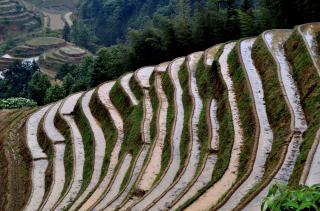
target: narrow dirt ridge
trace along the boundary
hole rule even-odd
[[[317,184],[320,184],[320,143],[319,145],[320,139],[320,131],[319,129],[316,135],[315,141],[314,141],[316,145],[317,146],[314,154],[312,158],[308,159],[309,160],[311,160],[311,165],[306,179],[304,184],[309,186]]]
[[[120,79],[120,83],[122,87],[128,96],[131,101],[132,105],[136,106],[137,104],[138,106],[138,101],[136,97],[132,91],[129,84],[130,81],[133,76],[133,73],[129,73],[125,75]]]
[[[123,202],[130,192],[135,183],[139,176],[143,167],[144,162],[150,147],[148,145],[144,145],[141,151],[133,168],[133,172],[132,173],[129,181],[125,189],[120,195],[116,196],[115,200],[109,205],[105,208],[103,209],[107,211],[110,210],[110,211],[117,210],[118,206]]]
[[[51,141],[53,145],[54,150],[53,171],[53,183],[51,187],[47,198],[44,202],[42,206],[42,210],[50,210],[58,201],[62,193],[64,187],[65,181],[65,174],[64,157],[66,144],[64,143],[65,139],[63,136],[54,125],[55,117],[59,109],[62,104],[62,100],[50,108],[46,115],[44,119],[44,130],[46,134]]]
[[[38,130],[41,120],[50,107],[50,104],[31,115],[28,119],[26,125],[27,145],[31,153],[32,159],[32,185],[31,194],[27,203],[24,209],[27,211],[38,210],[42,202],[44,196],[45,190],[45,174],[48,164],[47,155],[43,151],[39,145],[37,136],[38,134]]]
[[[215,205],[222,196],[231,188],[237,177],[238,168],[240,156],[241,147],[243,142],[243,132],[240,124],[240,120],[239,111],[237,105],[235,93],[232,80],[229,73],[229,69],[227,61],[230,53],[232,51],[236,44],[235,42],[225,45],[224,50],[222,54],[219,59],[220,66],[223,79],[227,87],[228,93],[229,102],[231,109],[233,122],[234,132],[234,142],[231,156],[228,168],[221,179],[218,181],[201,196],[185,210],[208,210]]]
[[[90,109],[90,102],[95,91],[96,90],[91,90],[84,95],[82,99],[81,106],[83,112],[89,124],[94,137],[95,156],[94,157],[94,166],[93,171],[90,182],[86,189],[85,190],[81,195],[74,203],[70,209],[71,210],[76,210],[78,206],[80,206],[94,189],[98,184],[101,174],[103,164],[104,160],[106,146],[106,142],[103,131],[98,122],[94,117]]]
[[[299,149],[300,145],[303,140],[301,135],[307,130],[307,126],[303,111],[301,107],[299,94],[293,78],[291,74],[290,66],[285,56],[283,46],[285,42],[290,36],[292,32],[291,30],[275,30],[271,31],[266,31],[263,35],[264,40],[278,65],[278,76],[281,83],[284,94],[287,98],[289,108],[290,107],[292,118],[291,129],[294,133],[292,138],[289,144],[285,159],[281,167],[271,182],[248,204],[246,206],[243,210],[255,210],[260,208],[262,203],[263,198],[267,195],[269,188],[274,184],[280,182],[287,183],[291,175],[297,158],[299,154]]]
[[[116,174],[115,178],[110,188],[110,189],[106,195],[103,200],[103,204],[100,205],[103,206],[107,206],[113,200],[115,196],[119,195],[120,191],[121,185],[124,179],[126,174],[128,171],[130,167],[130,163],[132,162],[132,155],[127,153],[122,163],[120,168]]]
[[[124,138],[123,121],[118,111],[112,103],[110,97],[110,92],[116,82],[112,81],[101,85],[98,89],[98,97],[109,113],[117,130],[117,140],[111,155],[111,158],[106,175],[98,186],[97,188],[87,201],[83,204],[80,210],[87,210],[91,209],[96,206],[99,207],[100,203],[104,204],[104,193],[107,191],[114,173],[116,166],[118,162],[121,146]],[[101,199],[101,202],[98,201]]]
[[[156,186],[147,193],[137,204],[133,205],[132,210],[140,211],[145,209],[170,186],[173,181],[176,174],[179,168],[180,162],[180,142],[183,128],[184,114],[184,110],[183,106],[182,97],[183,92],[179,79],[178,74],[181,67],[185,60],[185,58],[179,58],[172,62],[169,66],[169,71],[171,79],[175,88],[175,107],[176,111],[175,114],[175,122],[173,135],[172,140],[172,148],[171,161],[168,168],[164,174],[164,175],[156,185]]]
[[[256,154],[257,155],[254,162],[253,168],[249,176],[241,185],[232,195],[219,210],[231,210],[235,208],[241,200],[243,196],[245,196],[257,183],[261,181],[265,171],[265,164],[268,156],[271,151],[272,146],[273,142],[273,133],[270,125],[268,119],[264,98],[264,94],[262,82],[258,73],[254,65],[253,60],[251,56],[252,52],[252,48],[256,38],[244,40],[240,44],[240,54],[242,61],[243,68],[246,73],[250,85],[251,91],[255,105],[256,115],[258,116],[259,124],[259,129],[258,146]]]
[[[189,189],[185,190],[183,194],[175,201],[172,210],[176,210],[194,196],[211,181],[212,176],[213,172],[217,159],[217,153],[212,153],[206,156],[204,166],[202,167],[200,175],[198,176],[190,186]],[[210,124],[209,138],[210,142],[210,149],[216,152],[219,148],[219,124],[217,120],[217,103],[215,99],[212,99],[210,103],[209,110],[208,109],[209,114]],[[204,61],[205,65],[210,66],[212,65],[215,57],[221,45],[217,45],[205,51],[205,55]]]
[[[85,159],[84,154],[84,147],[82,137],[78,127],[74,119],[72,114],[79,99],[83,96],[83,92],[72,95],[66,99],[61,107],[59,112],[61,117],[68,125],[70,129],[71,133],[71,137],[73,148],[74,163],[72,179],[68,189],[66,193],[60,202],[54,210],[63,210],[71,204],[77,196],[80,190],[82,184],[83,176],[84,163]]]
[[[126,203],[132,204],[137,201],[140,197],[134,197],[134,201],[130,193],[131,189],[136,188],[136,183],[139,184],[139,182],[146,183],[150,183],[149,178],[144,178],[147,180],[141,180],[142,175],[145,170],[143,165],[147,160],[147,156],[149,153],[149,158],[152,154],[149,152],[151,141],[152,143],[151,136],[151,124],[153,117],[153,111],[151,99],[149,92],[150,84],[150,79],[153,73],[155,75],[155,67],[152,66],[148,67],[144,67],[137,70],[134,74],[136,80],[140,85],[143,90],[143,119],[141,125],[142,139],[144,146],[140,155],[137,159],[136,164],[132,173],[131,178],[126,188],[120,196],[110,205],[109,205],[108,209],[113,209],[117,207],[121,207],[122,205],[131,206]],[[128,197],[131,196],[131,199],[128,203]],[[145,150],[147,150],[147,154],[144,153]],[[144,155],[144,158],[140,157]],[[138,172],[137,169],[141,169]]]
[[[200,117],[200,114],[203,108],[203,104],[198,90],[197,85],[195,74],[197,65],[203,54],[203,52],[192,53],[188,58],[187,64],[189,75],[189,82],[190,92],[192,96],[193,104],[191,125],[189,122],[189,128],[191,135],[191,145],[190,154],[188,158],[187,164],[181,176],[177,182],[170,189],[166,191],[166,194],[149,210],[158,210],[169,209],[172,203],[181,193],[185,189],[195,176],[197,168],[199,164],[200,160],[199,161],[200,155],[200,146],[198,134],[198,125]]]
[[[155,84],[158,98],[160,103],[157,118],[157,135],[151,155],[150,161],[146,164],[147,166],[141,178],[141,180],[138,186],[138,189],[145,191],[151,190],[150,189],[160,171],[161,168],[162,150],[163,152],[164,142],[166,135],[167,116],[168,102],[167,98],[163,89],[162,84],[161,74],[156,74],[155,79]],[[160,72],[165,72],[169,64],[170,63],[163,63],[156,67],[155,71]]]

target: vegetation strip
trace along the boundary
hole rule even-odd
[[[163,89],[162,84],[161,73],[156,73],[155,78],[155,85],[158,99],[160,103],[157,113],[158,113],[157,118],[157,136],[151,153],[151,157],[147,164],[147,166],[144,172],[138,187],[140,190],[145,191],[150,190],[151,187],[160,171],[161,167],[161,161],[165,138],[166,135],[167,119],[168,101]],[[156,72],[160,68],[166,69],[168,66],[168,62],[162,66],[156,68]]]
[[[90,110],[90,102],[94,93],[94,90],[90,90],[92,91],[87,92],[82,99],[81,106],[83,112],[86,117],[89,124],[94,137],[94,163],[93,172],[89,184],[85,190],[81,195],[74,203],[70,209],[71,210],[75,210],[80,204],[84,202],[89,195],[94,189],[98,184],[102,169],[105,154],[106,142],[102,129],[99,125],[97,121],[93,116]]]
[[[200,161],[200,146],[198,134],[198,126],[201,112],[203,108],[203,104],[200,96],[198,90],[197,83],[195,75],[197,65],[203,54],[203,52],[196,52],[198,53],[191,54],[188,58],[187,64],[189,77],[188,84],[190,88],[189,91],[190,95],[192,95],[193,106],[192,113],[192,118],[189,124],[189,132],[192,140],[189,146],[190,152],[185,165],[184,169],[182,173],[177,180],[177,182],[168,190],[167,190],[165,195],[154,205],[154,209],[168,209],[171,205],[174,200],[180,195],[192,180],[196,174],[196,171]]]
[[[81,206],[80,210],[87,210],[94,206],[102,196],[107,189],[113,176],[116,165],[117,165],[120,151],[123,140],[123,121],[118,111],[114,106],[111,101],[110,96],[110,92],[115,84],[117,82],[113,81],[114,82],[109,82],[104,84],[98,88],[98,96],[101,101],[109,112],[115,126],[117,130],[118,137],[110,158],[110,161],[106,176],[103,179],[96,189],[85,203]]]
[[[72,95],[65,100],[59,112],[61,117],[68,125],[70,129],[74,155],[74,165],[72,179],[67,191],[55,209],[62,210],[69,206],[74,200],[77,196],[80,190],[82,184],[83,176],[83,172],[85,159],[84,154],[84,147],[82,138],[81,134],[73,117],[72,114],[77,103],[83,94],[84,93],[79,93]]]
[[[133,168],[132,174],[130,177],[130,179],[126,187],[122,193],[119,194],[121,195],[116,196],[114,201],[103,210],[109,210],[111,211],[117,209],[117,208],[125,199],[130,192],[134,184],[138,178],[141,170],[142,170],[144,162],[150,147],[148,145],[144,145],[139,154]]]
[[[289,180],[289,185],[307,184],[309,185],[320,183],[318,175],[320,174],[317,171],[320,167],[318,167],[320,158],[318,156],[320,133],[319,126],[320,128],[320,112],[316,102],[319,102],[320,90],[320,85],[319,87],[320,79],[319,74],[310,54],[309,54],[307,45],[298,30],[295,30],[294,32],[286,42],[285,47],[285,52],[293,70],[293,78],[295,79],[301,98],[301,104],[305,113],[308,124],[308,128],[303,137],[303,142],[300,148],[300,154],[295,165],[294,171]]]
[[[133,75],[133,73],[129,73],[120,78],[120,83],[122,87],[130,99],[133,106],[134,104],[134,106],[138,105],[138,101],[136,97],[132,91],[130,87],[129,83]]]
[[[186,58],[179,58],[172,62],[169,66],[169,73],[175,88],[175,104],[176,114],[174,122],[174,130],[172,138],[172,154],[168,169],[164,172],[163,176],[155,186],[152,190],[151,190],[143,197],[141,201],[140,201],[132,207],[132,210],[143,210],[149,206],[160,194],[168,188],[173,181],[176,174],[178,170],[180,163],[180,142],[183,128],[184,112],[182,98],[182,89],[178,78],[178,74],[181,66],[184,62]]]
[[[44,122],[44,129],[48,137],[51,141],[53,145],[54,150],[53,173],[53,183],[51,186],[50,191],[47,198],[43,203],[42,208],[43,210],[47,210],[52,209],[59,199],[62,193],[64,187],[66,174],[65,173],[64,157],[65,151],[66,146],[64,142],[65,140],[64,136],[61,134],[55,126],[55,118],[60,107],[63,101],[60,101],[50,108],[45,117]]]
[[[319,36],[320,30],[320,23],[308,23],[310,24],[306,24],[298,26],[297,29],[303,39],[305,44],[316,69],[317,69],[318,75],[320,75],[320,61],[319,48],[317,40],[317,36]]]
[[[208,186],[212,179],[213,172],[217,161],[217,153],[219,146],[219,124],[217,120],[217,102],[213,97],[212,73],[210,70],[217,53],[221,45],[217,45],[205,51],[204,55],[197,65],[195,76],[197,80],[197,84],[199,91],[199,93],[204,103],[205,110],[203,108],[200,116],[199,131],[199,138],[201,141],[201,150],[200,159],[203,158],[203,165],[201,165],[199,169],[199,173],[193,180],[190,184],[189,188],[185,189],[183,194],[181,194],[174,202],[173,210],[179,209],[189,201],[197,196],[197,194],[207,186]]]
[[[132,155],[130,154],[126,154],[122,163],[121,164],[121,165],[111,186],[110,189],[107,193],[103,200],[104,203],[106,204],[110,204],[110,203],[114,198],[115,196],[119,195],[121,187],[122,182],[123,182],[125,177],[128,172],[130,167],[130,163],[132,162]]]
[[[227,60],[230,53],[235,47],[236,43],[230,43],[224,46],[224,51],[220,57],[219,62],[221,66],[221,72],[225,83],[227,87],[228,93],[229,102],[231,109],[233,122],[234,132],[234,141],[233,148],[230,160],[230,163],[228,168],[220,180],[215,183],[213,187],[209,188],[203,195],[187,208],[187,210],[202,209],[209,209],[216,204],[219,199],[225,194],[227,190],[231,188],[232,184],[236,181],[238,169],[241,148],[243,140],[243,135],[239,113],[234,90],[234,86],[231,78],[229,73],[229,69]]]
[[[249,210],[261,207],[262,202],[263,198],[267,195],[268,189],[274,184],[278,182],[283,182],[287,183],[293,171],[294,165],[299,154],[299,148],[302,141],[302,135],[307,128],[306,122],[300,103],[300,98],[294,81],[290,73],[290,67],[284,53],[284,44],[291,34],[291,31],[280,30],[276,31],[269,31],[264,33],[263,36],[265,42],[278,65],[278,75],[283,91],[286,95],[286,99],[292,115],[291,129],[293,133],[292,138],[289,142],[289,145],[283,162],[281,166],[274,177],[254,199],[250,203],[246,205],[245,210]]]
[[[256,139],[257,145],[257,150],[253,154],[253,158],[252,169],[242,182],[242,183],[235,191],[219,210],[230,210],[234,209],[241,200],[244,194],[245,194],[261,180],[264,174],[265,170],[265,165],[268,156],[272,148],[273,138],[273,133],[269,123],[264,99],[264,93],[261,79],[254,65],[252,58],[252,49],[253,45],[256,40],[255,38],[251,38],[240,42],[241,61],[248,83],[252,97],[254,100],[254,108],[256,117],[259,123],[259,128]]]

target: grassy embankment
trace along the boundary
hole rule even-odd
[[[272,179],[275,173],[275,169],[279,166],[281,161],[283,160],[283,156],[287,149],[288,145],[288,139],[291,133],[290,127],[291,119],[290,111],[283,94],[278,76],[277,65],[263,40],[260,35],[255,43],[252,50],[252,55],[254,62],[255,67],[260,75],[263,84],[263,88],[265,96],[266,108],[269,122],[273,131],[274,138],[273,142],[272,149],[267,159],[265,167],[265,172],[263,177],[261,181],[264,181],[258,184],[252,188],[243,201],[242,201],[240,206],[242,206],[249,202],[250,199],[264,186],[268,180]]]
[[[175,115],[174,91],[174,87],[171,80],[169,73],[169,69],[168,71],[161,73],[157,73],[162,75],[162,85],[163,89],[168,101],[167,117],[166,132],[166,136],[164,142],[163,152],[161,160],[161,167],[160,171],[155,180],[154,184],[156,184],[159,180],[167,168],[168,168],[171,156],[171,146],[172,142],[171,137],[173,132],[173,128]]]
[[[228,167],[230,159],[232,149],[234,133],[233,128],[231,111],[230,109],[227,90],[220,72],[220,68],[218,60],[223,51],[223,44],[219,50],[215,58],[214,64],[210,67],[203,68],[199,62],[196,74],[199,91],[200,95],[205,99],[210,99],[214,98],[217,102],[217,119],[219,123],[220,127],[219,134],[219,146],[223,146],[217,152],[217,157],[218,157],[213,173],[211,182],[197,193],[196,195],[179,208],[179,210],[182,210],[193,202],[203,194],[209,188],[222,177],[224,173]],[[208,127],[203,125],[199,131],[204,129],[204,127],[206,131]]]
[[[136,106],[132,106],[128,97],[121,87],[120,83],[118,80],[115,85],[112,89],[110,95],[111,100],[114,105],[118,110],[123,119],[124,123],[124,140],[121,149],[120,153],[119,160],[122,160],[126,153],[131,153],[133,157],[133,160],[135,160],[140,151],[143,144],[142,140],[141,131],[141,124],[143,116],[143,108],[141,100],[143,95],[142,91],[139,85],[135,80],[133,76],[130,82],[130,86],[133,92],[137,98],[141,102]],[[131,165],[121,185],[121,190],[123,190],[129,181],[133,167],[133,165]],[[119,162],[116,167],[119,168]]]
[[[312,145],[315,139],[316,134],[320,127],[320,78],[315,67],[308,51],[301,36],[295,31],[285,44],[285,50],[288,60],[291,64],[293,69],[293,76],[298,87],[302,106],[308,125],[308,129],[305,133],[303,137],[303,142],[300,148],[300,154],[298,158],[292,175],[289,182],[290,185],[298,185],[303,168],[307,158]]]

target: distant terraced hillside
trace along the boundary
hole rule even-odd
[[[320,22],[299,26],[292,30],[269,30],[257,37],[217,45],[208,49],[153,66],[144,67],[124,75],[117,80],[106,82],[89,91],[76,93],[58,102],[42,107],[37,110],[0,111],[0,147],[1,185],[5,187],[0,190],[0,207],[5,210],[188,210],[260,210],[263,199],[272,185],[279,182],[294,185],[302,184],[311,185],[320,183],[320,48],[318,37],[320,32]],[[52,57],[58,61],[67,55],[75,60],[82,51],[72,48],[52,52]]]
[[[0,0],[0,28],[1,32],[0,39],[0,43],[4,41],[10,37],[11,38],[16,35],[20,35],[21,32],[30,31],[31,31],[40,26],[40,18],[36,16],[37,15],[27,10],[20,2],[13,0]]]

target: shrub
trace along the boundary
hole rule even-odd
[[[33,107],[37,106],[37,103],[34,101],[29,99],[21,98],[7,98],[9,99],[4,99],[0,100],[0,109],[16,109],[24,107]]]
[[[302,210],[315,211],[320,209],[320,185],[315,185],[310,187],[306,186],[302,186],[294,188],[289,188],[285,185],[281,184],[276,184],[270,188],[269,192],[263,203],[262,208],[263,211],[275,211],[298,210]]]

